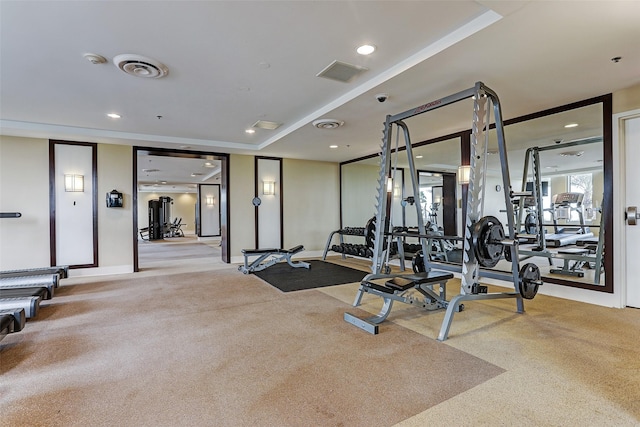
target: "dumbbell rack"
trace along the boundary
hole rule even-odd
[[[365,234],[365,230],[364,227],[345,227],[345,228],[337,230],[331,232],[328,238],[323,255],[322,259],[326,261],[327,254],[332,246],[333,237],[337,234],[339,237],[339,243],[341,247],[344,247],[344,236],[359,236],[364,238]],[[344,252],[340,252],[343,260],[345,259],[347,254]],[[355,254],[349,254],[349,255],[365,257],[370,258],[370,256],[363,256]]]

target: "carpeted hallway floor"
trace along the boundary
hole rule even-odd
[[[640,360],[636,336],[640,326],[640,310],[616,310],[542,296],[526,303],[527,314],[516,315],[514,301],[499,300],[470,303],[464,312],[456,314],[448,342],[435,341],[444,312],[427,313],[398,303],[376,337],[342,321],[344,311],[359,312],[351,306],[357,283],[284,294],[253,275],[243,275],[233,266],[186,257],[130,275],[67,279],[34,320],[21,333],[10,335],[0,343],[0,425],[47,426],[177,426],[448,426],[452,425],[597,426],[628,426],[640,424]],[[380,302],[369,296],[361,309],[376,313]]]

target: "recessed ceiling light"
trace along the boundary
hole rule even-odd
[[[570,123],[564,126],[566,128],[573,128],[578,126],[578,124],[576,123]]]
[[[338,148],[338,145],[331,145],[328,147],[333,149]]]
[[[418,155],[414,156],[418,159],[420,159],[424,157],[421,155]]]
[[[255,132],[255,130],[253,129],[247,129],[244,131],[248,134],[254,134]]]
[[[108,113],[107,116],[114,119],[118,119],[122,116],[116,113]]]
[[[194,177],[198,176],[202,176],[204,174],[197,172],[191,173],[191,176]]]
[[[357,53],[361,55],[369,55],[375,51],[376,49],[376,47],[372,45],[362,45],[356,49]]]
[[[162,181],[159,183],[163,184],[167,184],[167,181]]]

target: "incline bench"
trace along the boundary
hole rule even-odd
[[[367,293],[381,297],[384,302],[380,312],[376,315],[365,319],[361,319],[350,313],[344,313],[344,320],[372,334],[378,334],[378,324],[382,323],[388,316],[391,310],[393,301],[399,301],[407,304],[416,305],[427,310],[434,310],[447,307],[448,303],[446,299],[446,284],[448,280],[453,278],[453,274],[445,272],[430,271],[398,276],[370,274],[363,279],[353,304],[354,308],[360,305],[362,296]],[[406,293],[414,288],[425,298],[417,298]],[[385,283],[375,283],[379,279],[386,279]],[[439,292],[434,291],[434,285],[439,285]]]
[[[238,270],[246,274],[263,270],[283,260],[285,260],[291,266],[295,268],[310,268],[310,264],[302,261],[293,262],[290,257],[304,250],[303,245],[299,245],[289,249],[277,249],[273,248],[267,249],[243,249],[242,252],[244,256],[244,265],[239,266]],[[256,259],[250,262],[250,257],[257,257]],[[267,260],[270,256],[272,259]]]

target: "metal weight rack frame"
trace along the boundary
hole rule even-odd
[[[392,178],[391,153],[392,130],[394,126],[404,134],[406,152],[414,194],[420,194],[409,131],[403,120],[473,97],[474,105],[470,153],[470,178],[468,188],[462,266],[439,264],[435,267],[425,255],[424,260],[426,274],[433,269],[462,273],[460,294],[447,301],[445,292],[430,297],[435,298],[433,306],[447,309],[437,340],[442,341],[447,339],[454,313],[462,310],[464,301],[506,298],[516,298],[517,313],[524,313],[522,289],[523,281],[527,286],[535,285],[534,295],[541,283],[539,276],[533,279],[524,279],[520,267],[512,198],[530,194],[514,193],[511,188],[500,103],[497,94],[481,82],[477,82],[474,87],[420,106],[396,115],[387,115],[381,147],[381,161],[377,186],[375,239],[372,261],[372,273],[364,278],[353,305],[359,306],[365,284],[372,280],[402,277],[410,279],[412,275],[390,274],[386,248],[395,234],[391,232],[390,209],[391,196],[387,191],[387,180]],[[512,263],[511,274],[482,269],[482,276],[513,282],[515,292],[487,293],[487,287],[479,284],[481,270],[478,260],[478,245],[489,245],[488,241],[479,242],[476,224],[482,219],[490,111],[487,100],[493,105],[504,191],[508,225],[508,234],[504,235],[500,224],[499,249],[506,247],[510,249]],[[429,254],[427,237],[419,197],[415,197],[420,241],[423,254]],[[371,331],[367,322],[345,312],[345,320],[363,329]],[[383,308],[379,316],[374,316],[372,323],[378,323],[379,318],[384,319],[388,313]],[[393,295],[392,299],[401,300]],[[385,298],[385,305],[389,305]]]

